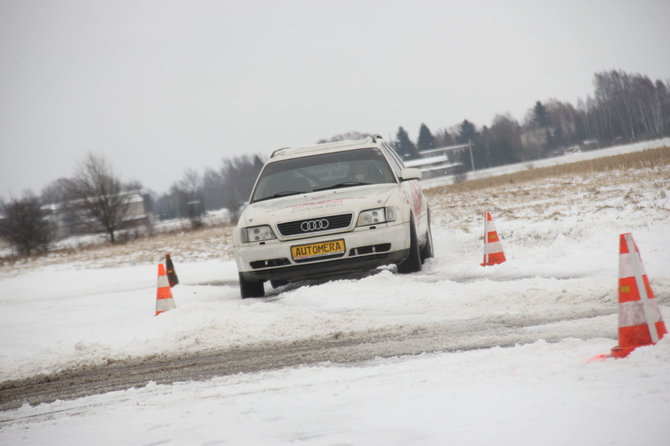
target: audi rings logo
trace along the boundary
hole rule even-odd
[[[329,227],[329,223],[327,219],[323,219],[311,220],[307,221],[303,221],[300,225],[301,230],[304,232],[309,232],[325,230]]]

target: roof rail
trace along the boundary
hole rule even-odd
[[[270,158],[272,158],[276,156],[278,154],[291,148],[289,147],[284,147],[274,150],[270,156]]]
[[[373,143],[377,143],[377,140],[383,140],[383,137],[381,135],[377,134],[375,135],[369,135],[369,137],[372,141]]]

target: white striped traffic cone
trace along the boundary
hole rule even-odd
[[[498,236],[495,225],[489,212],[486,212],[484,216],[484,259],[480,266],[488,266],[502,263],[506,261],[501,242]]]
[[[156,316],[163,312],[176,308],[176,306],[172,295],[170,286],[163,263],[159,263],[158,268],[157,290],[156,303],[156,309],[155,316]]]
[[[620,234],[620,248],[618,289],[619,311],[619,327],[618,332],[619,344],[612,349],[611,356],[618,358],[626,357],[633,350],[638,347],[657,343],[667,331],[659,308],[642,263],[638,248],[631,233]]]

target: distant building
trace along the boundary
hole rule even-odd
[[[404,161],[405,166],[409,168],[418,168],[422,173],[423,178],[430,178],[455,174],[460,173],[463,169],[463,164],[452,159],[454,152],[470,148],[469,144],[464,144],[425,150],[419,152],[420,157]]]

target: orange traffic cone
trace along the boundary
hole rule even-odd
[[[169,284],[171,288],[179,284],[179,282],[173,263],[171,259],[170,254],[166,254],[165,259],[167,274]]]
[[[619,309],[619,328],[618,332],[619,344],[611,350],[611,357],[622,358],[638,347],[657,343],[667,331],[641,260],[639,250],[630,233],[620,234],[620,247],[618,291]]]
[[[506,260],[503,250],[501,241],[498,237],[495,225],[489,212],[486,212],[484,218],[484,259],[480,266],[486,266],[498,264],[505,262]]]
[[[157,291],[156,304],[156,308],[155,317],[161,313],[175,308],[175,305],[166,273],[164,265],[159,262],[158,269]]]

